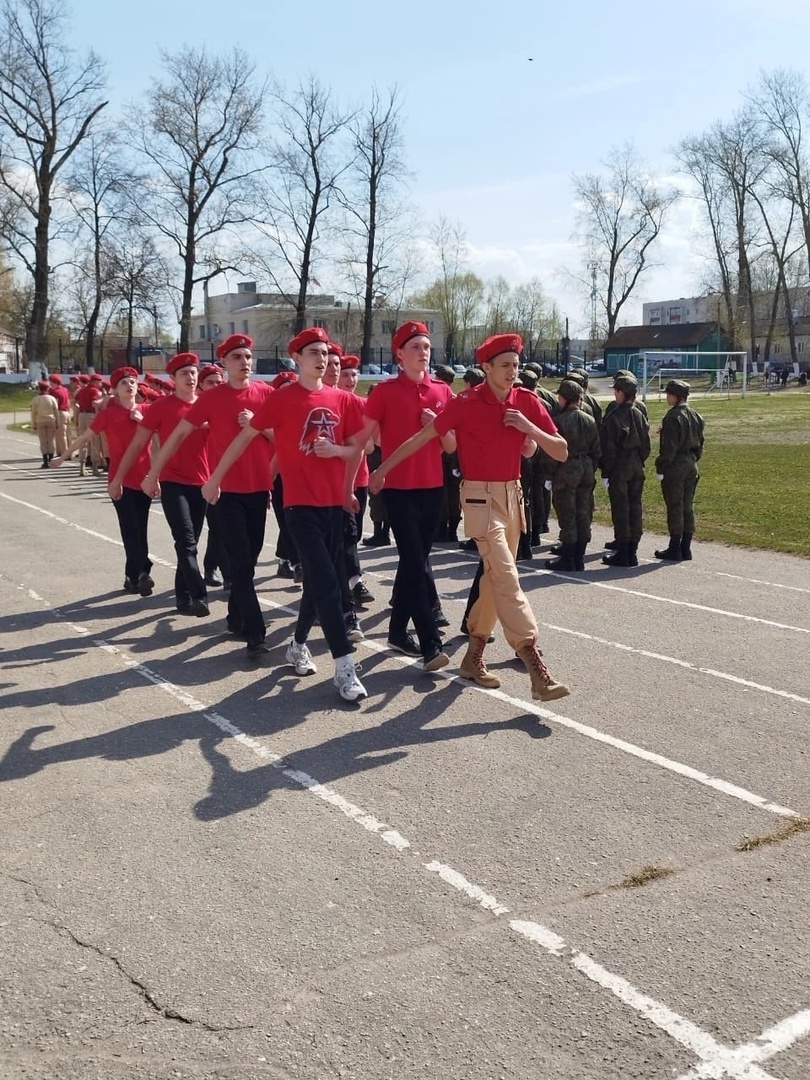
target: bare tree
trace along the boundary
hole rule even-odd
[[[604,164],[607,170],[606,175],[590,174],[572,177],[578,206],[576,238],[583,247],[588,272],[578,279],[589,296],[592,288],[592,272],[595,267],[599,302],[604,312],[607,337],[614,333],[622,309],[631,297],[643,275],[655,264],[649,260],[669,210],[678,197],[678,192],[659,186],[647,173],[630,144],[612,150]]]
[[[131,362],[136,312],[147,313],[152,319],[161,308],[165,294],[166,266],[152,238],[147,235],[131,236],[128,243],[107,251],[105,273],[108,283],[110,297],[117,302],[126,324],[126,349],[127,363]]]
[[[400,103],[397,88],[392,87],[384,99],[374,87],[369,106],[355,116],[350,125],[355,156],[340,198],[345,213],[348,247],[346,263],[349,276],[356,279],[362,314],[362,334],[361,357],[363,363],[369,363],[374,311],[385,305],[390,284],[389,272],[396,261],[396,253],[410,230],[402,227],[405,209],[399,198],[399,190],[405,178],[404,167],[400,156],[402,145],[399,117]]]
[[[161,54],[167,77],[149,90],[147,110],[137,110],[128,130],[142,160],[148,161],[150,173],[141,205],[143,216],[170,244],[182,264],[180,319],[180,349],[188,348],[194,287],[223,271],[229,262],[220,249],[224,231],[252,220],[251,183],[259,171],[251,159],[261,131],[265,87],[256,83],[254,66],[238,48],[227,57],[210,56],[205,49],[185,47],[175,54]]]
[[[0,213],[6,242],[31,277],[33,287],[30,313],[26,321],[25,347],[28,359],[41,359],[45,343],[49,304],[50,256],[57,180],[107,103],[98,97],[106,82],[104,64],[91,52],[85,60],[77,60],[66,45],[67,11],[60,0],[8,0],[3,10],[0,31],[0,179],[4,208]]]
[[[783,197],[796,205],[804,238],[805,256],[810,269],[810,165],[803,136],[804,121],[810,114],[810,95],[804,76],[796,72],[781,69],[771,73],[761,73],[761,84],[751,97],[753,112],[764,126],[766,138],[765,152],[772,160],[783,180]]]
[[[728,123],[717,123],[704,135],[682,141],[676,154],[688,173],[698,182],[711,224],[721,277],[731,336],[734,344],[739,347],[743,324],[747,324],[751,355],[755,354],[756,328],[756,311],[752,279],[751,258],[756,246],[760,218],[752,212],[751,191],[762,179],[769,166],[762,130],[750,109],[739,113]]]
[[[96,338],[102,305],[109,296],[109,287],[104,264],[109,250],[127,246],[131,242],[135,177],[129,164],[123,157],[121,144],[112,130],[92,133],[75,156],[67,182],[68,196],[76,221],[78,246],[83,255],[76,264],[77,272],[87,279],[79,293],[83,301],[85,355],[87,367],[94,366]]]
[[[348,148],[339,144],[352,116],[336,107],[330,90],[312,76],[290,93],[278,84],[272,91],[279,134],[273,154],[272,166],[261,180],[256,197],[259,218],[255,223],[257,233],[268,242],[272,256],[268,258],[254,248],[247,260],[269,277],[275,287],[295,308],[295,333],[305,326],[307,299],[318,257],[323,254],[323,231],[341,178],[349,167]]]

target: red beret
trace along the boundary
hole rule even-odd
[[[81,374],[77,377],[79,382],[84,385],[89,384],[91,378],[86,374]]]
[[[327,349],[328,353],[336,355],[341,359],[343,355],[343,347],[336,343],[330,341],[327,345]]]
[[[317,342],[321,342],[329,345],[329,339],[325,329],[318,327],[314,327],[304,329],[291,339],[288,345],[288,352],[291,356],[295,353],[299,352],[308,345]]]
[[[489,362],[500,354],[508,352],[520,353],[523,348],[523,343],[519,334],[501,334],[489,337],[479,345],[475,352],[475,358],[478,363]]]
[[[342,356],[340,366],[342,370],[358,370],[360,366],[360,360],[359,356],[352,354],[347,354]]]
[[[49,389],[49,382],[45,380],[38,380],[36,385],[40,391]]]
[[[102,377],[99,373],[95,373],[89,377],[89,382],[97,382],[102,383],[103,381]]]
[[[166,372],[171,375],[182,368],[192,366],[196,367],[199,363],[199,359],[198,355],[192,352],[178,353],[170,360],[166,366]]]
[[[161,397],[161,394],[157,391],[153,389],[145,383],[141,382],[138,387],[138,393],[147,401],[154,401]]]
[[[288,370],[281,370],[271,382],[270,384],[273,388],[278,389],[284,386],[297,381],[298,377],[295,372]]]
[[[214,374],[218,374],[222,377],[224,372],[220,366],[213,364],[207,364],[200,369],[198,375],[198,382],[201,384],[210,376]]]
[[[216,348],[216,355],[218,359],[222,359],[230,352],[237,349],[252,349],[254,343],[253,339],[243,334],[232,334]]]
[[[392,347],[394,351],[403,347],[412,338],[419,335],[429,336],[429,332],[427,326],[423,323],[414,321],[410,321],[403,324],[395,330],[392,339]]]
[[[61,385],[62,383],[61,377],[59,373],[52,373],[48,375],[48,380],[52,383],[56,385]]]
[[[123,366],[112,372],[109,378],[109,382],[111,387],[115,388],[121,380],[128,377],[133,378],[137,381],[138,377],[137,369],[130,366]]]
[[[102,378],[101,381],[102,387],[105,389],[111,389],[112,385],[110,379],[106,379]]]

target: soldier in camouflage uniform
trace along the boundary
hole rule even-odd
[[[638,565],[637,549],[643,530],[642,507],[642,495],[645,478],[644,464],[650,452],[649,424],[636,405],[637,381],[626,376],[617,376],[614,382],[615,407],[606,410],[603,419],[601,434],[602,455],[601,468],[604,486],[608,489],[616,545],[613,555],[603,556],[603,563],[612,566],[626,567]]]
[[[587,372],[582,368],[573,369],[564,376],[565,380],[577,383],[582,388],[582,403],[581,407],[583,411],[590,414],[596,422],[597,429],[601,431],[602,413],[602,409],[595,397],[589,393],[588,389],[589,383],[589,377]]]
[[[582,388],[573,381],[563,380],[557,392],[558,404],[554,419],[560,433],[566,440],[568,447],[568,459],[564,462],[554,461],[546,456],[546,467],[548,471],[553,503],[560,530],[560,552],[558,558],[546,561],[546,567],[553,570],[584,570],[584,554],[591,537],[591,526],[594,504],[595,469],[601,455],[600,435],[594,418],[586,412],[582,403]]]
[[[667,525],[670,536],[669,547],[654,552],[657,558],[678,562],[692,559],[691,544],[694,531],[693,500],[699,476],[697,463],[702,454],[704,442],[704,419],[686,403],[691,387],[687,382],[673,378],[668,382],[665,389],[669,409],[661,424],[659,454],[656,460],[656,468],[667,510]]]

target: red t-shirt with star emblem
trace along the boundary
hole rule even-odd
[[[344,390],[325,386],[318,390],[308,390],[299,383],[292,383],[272,395],[251,420],[251,425],[258,430],[272,429],[283,483],[284,506],[305,506],[328,507],[342,505],[346,462],[341,458],[322,458],[315,455],[312,448],[315,439],[321,435],[337,445],[345,445],[363,426],[362,400]]]

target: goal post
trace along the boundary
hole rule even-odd
[[[742,396],[746,395],[748,387],[748,374],[747,353],[743,351],[706,352],[698,351],[645,350],[639,356],[641,395],[644,401],[650,392],[662,393],[667,381],[674,378],[685,378],[692,384],[693,392],[712,393],[724,393],[729,398],[733,386],[739,385]]]

